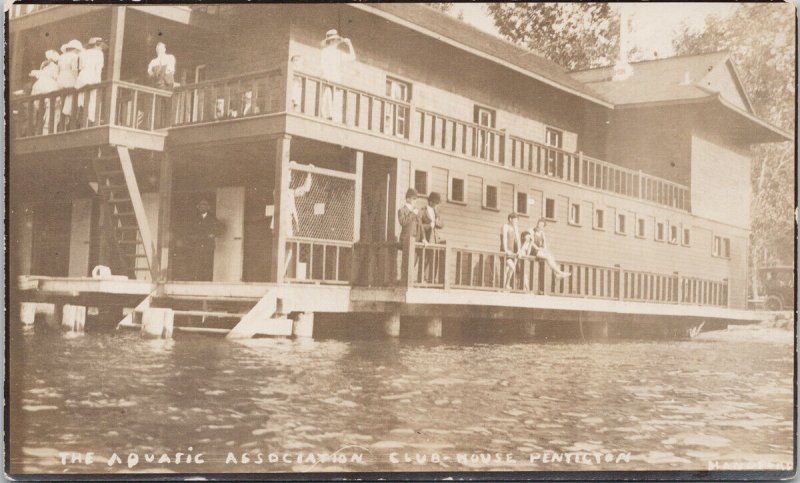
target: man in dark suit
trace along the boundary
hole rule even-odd
[[[419,208],[414,205],[419,195],[414,188],[409,188],[406,193],[405,197],[406,203],[398,211],[398,219],[401,226],[400,241],[402,252],[402,263],[400,273],[402,282],[407,282],[409,252],[413,243],[424,240],[424,234],[422,222],[419,212]]]
[[[190,280],[197,281],[211,281],[213,276],[213,264],[215,244],[215,238],[223,233],[224,229],[221,223],[210,212],[210,203],[203,198],[197,205],[197,213],[188,221],[185,239],[185,253]]]

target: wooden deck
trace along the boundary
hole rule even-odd
[[[432,316],[465,318],[510,319],[605,319],[615,315],[632,316],[642,320],[655,322],[673,318],[690,318],[728,320],[735,323],[762,320],[762,312],[698,305],[637,302],[562,296],[536,295],[528,293],[490,292],[464,289],[398,288],[375,288],[305,284],[232,283],[198,282],[170,282],[158,285],[144,280],[103,280],[87,278],[67,278],[28,276],[18,280],[18,288],[23,291],[23,298],[33,298],[43,301],[53,298],[111,299],[115,296],[124,301],[137,297],[143,299],[156,290],[164,297],[196,297],[210,300],[249,299],[254,303],[271,289],[277,289],[277,296],[284,300],[284,312],[347,313],[351,312],[392,313],[413,316]]]

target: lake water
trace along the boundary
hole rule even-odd
[[[239,343],[198,336],[183,336],[174,341],[144,340],[134,333],[99,333],[76,336],[54,332],[23,332],[11,325],[11,472],[95,473],[124,472],[421,471],[510,470],[578,471],[585,470],[665,470],[754,468],[791,469],[793,424],[793,348],[790,342],[760,342],[749,337],[712,341],[528,342],[457,343],[425,340],[311,340],[257,339]]]

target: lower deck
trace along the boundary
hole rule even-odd
[[[107,280],[86,278],[23,276],[18,279],[19,301],[77,303],[89,306],[105,304],[131,308],[152,294],[165,298],[194,298],[207,301],[234,300],[253,305],[270,291],[282,301],[282,313],[367,313],[419,317],[498,320],[553,320],[599,322],[630,317],[640,322],[664,323],[689,319],[700,321],[752,322],[762,318],[759,312],[714,306],[639,302],[506,292],[492,292],[464,289],[407,288],[403,287],[385,288],[338,286],[299,283],[295,284],[194,282],[170,282],[158,284],[143,280]]]

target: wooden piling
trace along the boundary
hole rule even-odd
[[[148,308],[143,311],[142,317],[141,336],[147,338],[162,338],[167,339],[172,337],[174,317],[174,313],[172,309],[166,308]]]
[[[86,314],[86,307],[84,306],[65,304],[62,310],[62,318],[61,325],[62,329],[71,332],[80,333],[84,331]]]
[[[24,302],[20,304],[20,320],[23,325],[28,326],[34,324],[38,304],[31,302]]]
[[[292,336],[297,337],[309,338],[313,337],[314,317],[314,312],[301,312],[293,322],[292,331]]]

